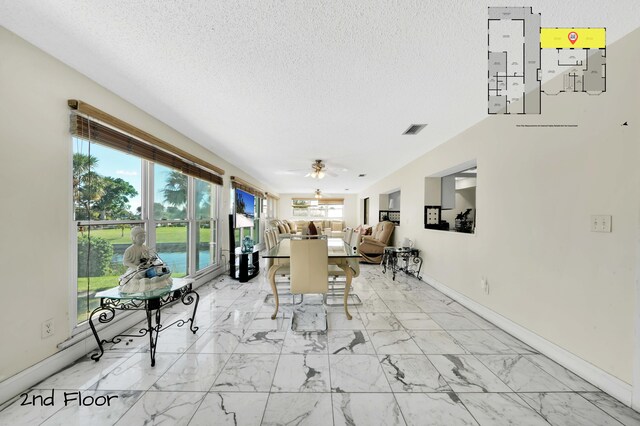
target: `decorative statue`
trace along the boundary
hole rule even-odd
[[[242,247],[241,249],[242,253],[249,253],[253,252],[254,244],[253,240],[248,236],[245,236],[242,243]]]
[[[150,251],[148,247],[144,244],[146,236],[144,229],[138,226],[134,226],[131,231],[131,237],[133,244],[126,249],[123,256],[123,263],[128,269],[120,278],[120,287],[119,289],[121,293],[138,293],[168,287],[172,285],[171,272],[167,265],[162,262],[157,256]]]
[[[137,271],[139,266],[147,262],[150,258],[150,253],[148,248],[144,243],[146,238],[146,234],[143,228],[139,226],[136,226],[132,228],[130,233],[133,244],[126,249],[123,256],[123,264],[128,267],[126,274]]]

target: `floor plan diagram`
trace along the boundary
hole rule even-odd
[[[579,92],[596,95],[606,91],[606,28],[541,28],[541,14],[533,14],[531,7],[490,7],[488,25],[488,114],[541,114],[542,95],[557,95],[562,93]]]

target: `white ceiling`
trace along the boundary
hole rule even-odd
[[[257,1],[59,0],[0,0],[0,24],[206,147],[279,192],[312,192],[316,187],[328,193],[358,192],[486,117],[487,113],[487,6],[523,6],[523,2],[418,0],[410,1]],[[640,26],[640,0],[588,1],[531,0],[526,5],[542,15],[542,26],[606,26],[608,45]],[[335,170],[349,169],[319,181],[302,177],[316,158]],[[418,136],[401,135],[412,123],[429,123]]]

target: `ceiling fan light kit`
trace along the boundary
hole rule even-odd
[[[325,168],[325,164],[320,160],[315,160],[315,161],[311,166],[313,170],[309,175],[311,178],[318,179],[322,179],[325,175],[325,173],[323,169]]]

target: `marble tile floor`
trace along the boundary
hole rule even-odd
[[[277,320],[270,319],[274,304],[264,297],[271,292],[264,273],[243,285],[222,275],[197,290],[201,297],[196,320],[200,330],[194,335],[185,328],[170,328],[159,336],[156,366],[150,367],[147,341],[143,338],[110,346],[99,363],[91,360],[88,355],[27,391],[28,396],[15,399],[0,412],[0,424],[7,425],[323,425],[640,425],[640,415],[584,380],[473,313],[423,282],[400,273],[394,281],[377,266],[363,264],[353,286],[363,303],[350,309],[354,320],[347,321],[341,306],[327,308],[328,332],[291,332],[291,305],[282,305]],[[184,316],[191,307],[175,304],[162,310],[165,323]],[[305,303],[314,303],[313,297],[305,297]]]

